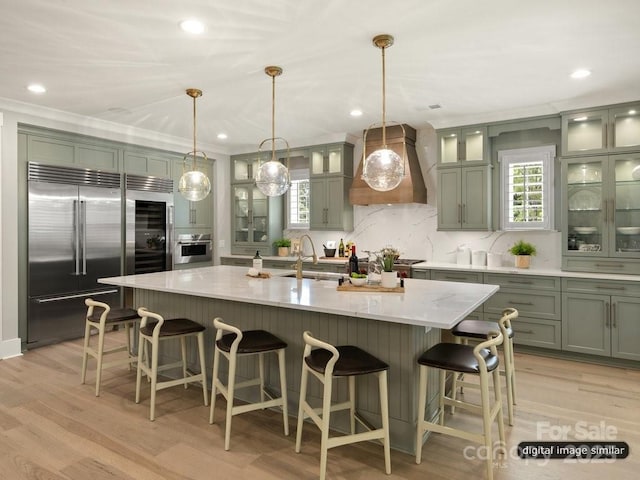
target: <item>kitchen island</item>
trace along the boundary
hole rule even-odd
[[[99,279],[100,283],[132,288],[134,292],[134,307],[143,306],[166,317],[187,317],[208,327],[206,337],[208,363],[211,364],[214,336],[213,319],[218,316],[242,329],[266,329],[288,342],[286,371],[290,412],[297,412],[303,347],[302,334],[306,329],[321,339],[333,344],[351,344],[361,347],[389,364],[389,410],[392,447],[413,453],[415,440],[415,403],[417,399],[417,357],[425,350],[440,340],[440,330],[451,328],[497,291],[499,286],[490,285],[405,279],[405,293],[352,292],[336,291],[337,280],[291,279],[292,270],[265,270],[273,276],[267,279],[248,277],[246,267],[217,266]],[[375,379],[363,378],[359,380],[357,404],[360,414],[375,425],[379,425],[377,384]],[[267,384],[277,392],[279,383],[277,364],[269,359],[266,376]],[[253,362],[242,362],[237,370],[240,377],[253,377],[255,369]],[[180,354],[178,345],[165,345],[162,353],[168,360],[178,359]],[[321,389],[313,382],[309,389],[309,396],[321,401]],[[337,382],[336,398],[347,398],[346,383]],[[190,348],[190,364],[196,365],[195,348]],[[346,425],[338,422],[334,426],[339,430],[346,430]],[[433,398],[437,383],[430,388]]]

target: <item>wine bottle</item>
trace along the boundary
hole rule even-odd
[[[358,258],[356,254],[356,249],[355,245],[352,245],[351,250],[351,255],[349,258],[349,275],[351,276],[352,273],[359,273],[358,260]]]
[[[342,237],[340,240],[338,252],[338,256],[340,257],[344,257],[345,255],[345,248]]]

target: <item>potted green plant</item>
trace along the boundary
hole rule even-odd
[[[396,287],[397,279],[397,273],[393,271],[393,265],[395,260],[400,257],[400,252],[393,247],[387,246],[382,249],[379,255],[381,266],[383,270],[381,274],[381,284],[383,287],[392,288]]]
[[[289,248],[291,245],[291,240],[286,238],[282,238],[274,241],[273,244],[278,250],[278,256],[280,256],[284,257],[289,256]]]
[[[529,268],[531,256],[534,256],[536,253],[536,248],[533,244],[526,242],[522,240],[518,240],[509,250],[510,253],[515,256],[515,266],[518,268]]]

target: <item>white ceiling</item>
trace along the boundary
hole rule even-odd
[[[395,37],[395,45],[387,50],[387,119],[404,122],[418,128],[429,124],[439,127],[555,113],[564,110],[640,99],[640,0],[561,0],[455,0],[112,0],[107,2],[80,0],[0,0],[0,97],[192,139],[192,100],[183,91],[191,86],[205,91],[198,101],[198,139],[229,152],[254,151],[261,140],[271,136],[271,80],[262,70],[268,65],[280,65],[285,73],[276,79],[276,134],[297,146],[331,134],[359,134],[372,123],[381,122],[381,51],[370,43],[374,35],[387,32]],[[194,16],[206,23],[206,32],[197,38],[180,31],[178,22]],[[588,67],[594,74],[581,81],[569,79],[571,70]],[[32,81],[46,85],[48,92],[36,96],[25,89]],[[353,107],[365,111],[360,119],[348,116]],[[227,132],[229,139],[223,142],[216,139],[217,132]],[[442,109],[429,110],[431,104],[441,104]]]

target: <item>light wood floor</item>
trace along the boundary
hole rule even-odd
[[[104,372],[101,398],[94,397],[94,384],[80,385],[81,341],[75,341],[29,351],[23,356],[0,361],[0,480],[37,479],[111,480],[200,479],[315,479],[319,468],[319,436],[315,427],[305,427],[302,454],[294,453],[295,421],[289,438],[282,435],[281,415],[277,412],[261,411],[234,417],[230,452],[223,451],[224,401],[218,400],[215,425],[208,425],[208,408],[202,405],[201,389],[178,387],[159,392],[155,423],[148,420],[148,388],[144,390],[142,404],[134,404],[135,373],[118,366]],[[519,395],[514,427],[507,428],[508,447],[514,449],[520,441],[549,440],[549,436],[538,437],[537,429],[541,422],[573,429],[578,421],[595,428],[603,424],[617,428],[617,440],[629,442],[631,453],[629,458],[611,463],[565,463],[559,460],[527,462],[510,453],[494,470],[496,479],[637,479],[640,465],[640,371],[598,366],[522,354],[516,356]],[[374,443],[335,448],[329,452],[328,479],[465,479],[483,478],[483,461],[464,459],[466,441],[435,434],[424,445],[422,465],[416,465],[413,456],[392,451],[392,476],[385,476],[382,448]],[[452,422],[480,425],[466,414],[456,413]],[[468,400],[475,395],[468,388],[465,394]]]

